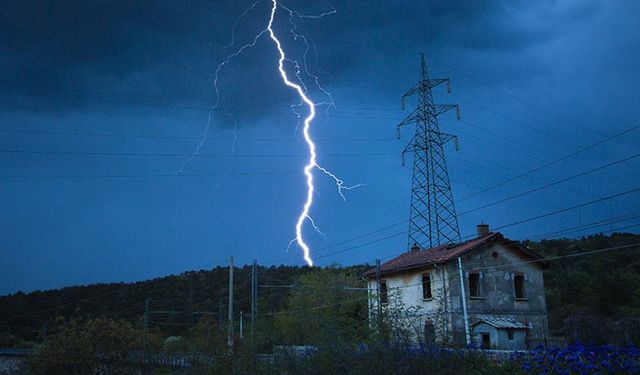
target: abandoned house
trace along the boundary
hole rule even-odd
[[[542,269],[547,265],[540,257],[519,243],[508,239],[498,232],[490,232],[487,224],[477,226],[478,233],[477,237],[462,243],[445,245],[427,249],[421,249],[415,246],[408,251],[383,264],[368,271],[364,275],[368,282],[370,319],[379,312],[390,317],[409,329],[414,342],[426,345],[435,344],[462,346],[469,344],[488,349],[524,349],[544,342],[547,332],[547,318]],[[394,309],[403,313],[393,315]]]

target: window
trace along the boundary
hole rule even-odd
[[[513,329],[509,329],[507,330],[508,338],[509,340],[513,340],[514,338],[514,331]]]
[[[389,302],[388,301],[387,284],[386,281],[382,280],[384,281],[380,281],[380,300],[381,304],[385,305]]]
[[[480,297],[480,274],[477,272],[472,272],[474,273],[469,273],[469,296],[472,297]]]
[[[525,279],[523,274],[517,274],[514,276],[514,280],[515,298],[518,299],[524,299],[525,297],[524,284]]]
[[[422,275],[422,277],[423,299],[427,300],[428,299],[432,299],[432,295],[431,282],[430,273],[426,273]]]

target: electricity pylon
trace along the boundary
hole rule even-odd
[[[400,128],[410,124],[415,124],[415,134],[402,152],[403,166],[406,153],[413,152],[414,156],[413,161],[412,191],[410,211],[408,248],[417,245],[422,248],[430,248],[443,244],[460,242],[460,235],[455,207],[446,162],[444,150],[444,144],[453,140],[458,148],[457,136],[440,132],[438,121],[438,116],[452,109],[456,110],[457,119],[461,118],[459,105],[447,104],[434,104],[431,89],[443,83],[447,83],[447,91],[450,92],[450,79],[429,79],[424,54],[421,54],[420,81],[402,96],[402,106],[404,110],[405,98],[413,95],[417,95],[417,105],[415,110],[398,125],[398,138],[400,138]]]

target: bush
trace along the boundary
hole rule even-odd
[[[84,323],[72,322],[57,333],[49,337],[37,348],[35,352],[26,362],[28,373],[36,375],[43,374],[130,374],[133,365],[131,356],[140,344],[140,332],[133,328],[129,323],[102,319],[93,319]]]

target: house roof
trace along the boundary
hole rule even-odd
[[[482,318],[471,325],[474,326],[481,323],[485,323],[499,329],[527,329],[531,327],[528,324],[522,323],[510,318],[490,317],[485,317],[487,318]]]
[[[538,255],[516,242],[505,238],[500,232],[492,232],[484,236],[456,244],[442,245],[428,249],[406,252],[381,265],[381,274],[385,275],[397,272],[424,267],[430,265],[446,263],[472,250],[481,248],[490,243],[500,242],[532,258],[541,259]],[[373,268],[363,274],[368,278],[375,276],[377,270]]]

